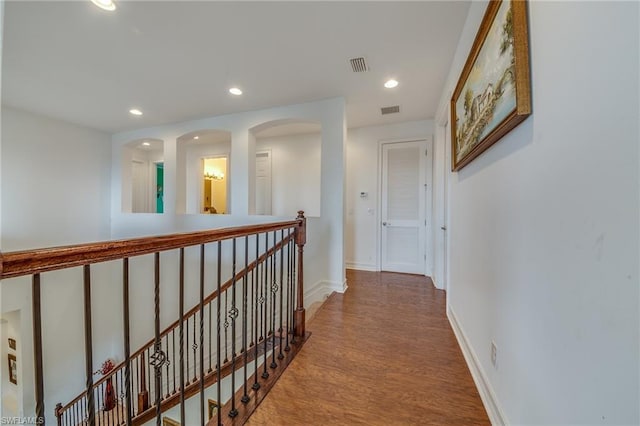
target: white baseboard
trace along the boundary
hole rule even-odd
[[[347,289],[346,278],[343,283],[336,282],[325,280],[321,280],[306,288],[304,294],[304,300],[305,306],[309,306],[314,303],[324,301],[332,292],[344,293]]]
[[[477,357],[458,322],[456,316],[450,306],[447,308],[447,316],[451,325],[471,374],[488,415],[492,425],[501,426],[508,424],[506,417],[500,407],[498,401]]]
[[[352,269],[357,270],[374,272],[378,272],[378,267],[374,264],[356,262],[352,262],[346,261],[345,264],[346,269]]]

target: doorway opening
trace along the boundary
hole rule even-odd
[[[203,159],[203,177],[202,179],[203,185],[201,209],[201,213],[216,214],[227,214],[228,173],[227,172],[228,159],[225,155],[220,157],[206,158]]]

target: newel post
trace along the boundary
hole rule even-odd
[[[295,242],[298,248],[297,267],[297,279],[298,283],[297,292],[297,305],[295,313],[295,320],[296,326],[295,331],[295,335],[303,338],[305,333],[305,313],[304,302],[303,257],[303,249],[306,242],[306,219],[304,216],[304,211],[298,211],[297,219],[299,223],[295,230]]]
[[[63,412],[63,407],[61,403],[57,403],[55,409],[55,413],[57,420],[57,424],[58,426],[62,426],[62,420]]]

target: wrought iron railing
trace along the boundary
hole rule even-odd
[[[200,424],[224,424],[228,418],[246,419],[299,349],[305,337],[303,290],[303,247],[306,241],[306,220],[300,211],[296,220],[207,231],[8,253],[2,255],[0,279],[32,275],[36,415],[42,425],[45,420],[43,372],[41,276],[50,271],[81,266],[83,270],[85,365],[86,389],[69,403],[56,405],[55,410],[58,425],[122,425],[141,424],[153,419],[160,426],[163,411],[180,404],[180,424],[185,424],[185,400],[200,395]],[[124,359],[97,381],[93,380],[96,367],[93,360],[91,293],[91,264],[122,260],[123,333]],[[130,295],[129,258],[153,254],[154,302],[154,338],[131,354],[130,335]],[[160,253],[177,250],[179,254],[179,301],[179,318],[164,330],[160,330]],[[199,270],[197,283],[188,283],[185,279],[185,249],[199,246]],[[216,394],[221,405],[213,419],[205,417],[205,389],[217,383]],[[185,312],[185,287],[197,284],[199,293],[198,305]],[[222,380],[230,376],[232,397],[226,402],[220,401]],[[223,244],[232,253],[224,252],[230,260],[230,277],[223,277]],[[205,295],[205,279],[214,282],[214,291]],[[205,266],[214,268],[215,276],[205,278]]]

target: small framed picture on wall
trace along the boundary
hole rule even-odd
[[[11,349],[16,350],[16,340],[11,338],[8,338],[8,342],[10,350]]]
[[[12,354],[8,354],[8,359],[9,377],[9,381],[14,384],[17,385],[17,361],[16,356]]]

